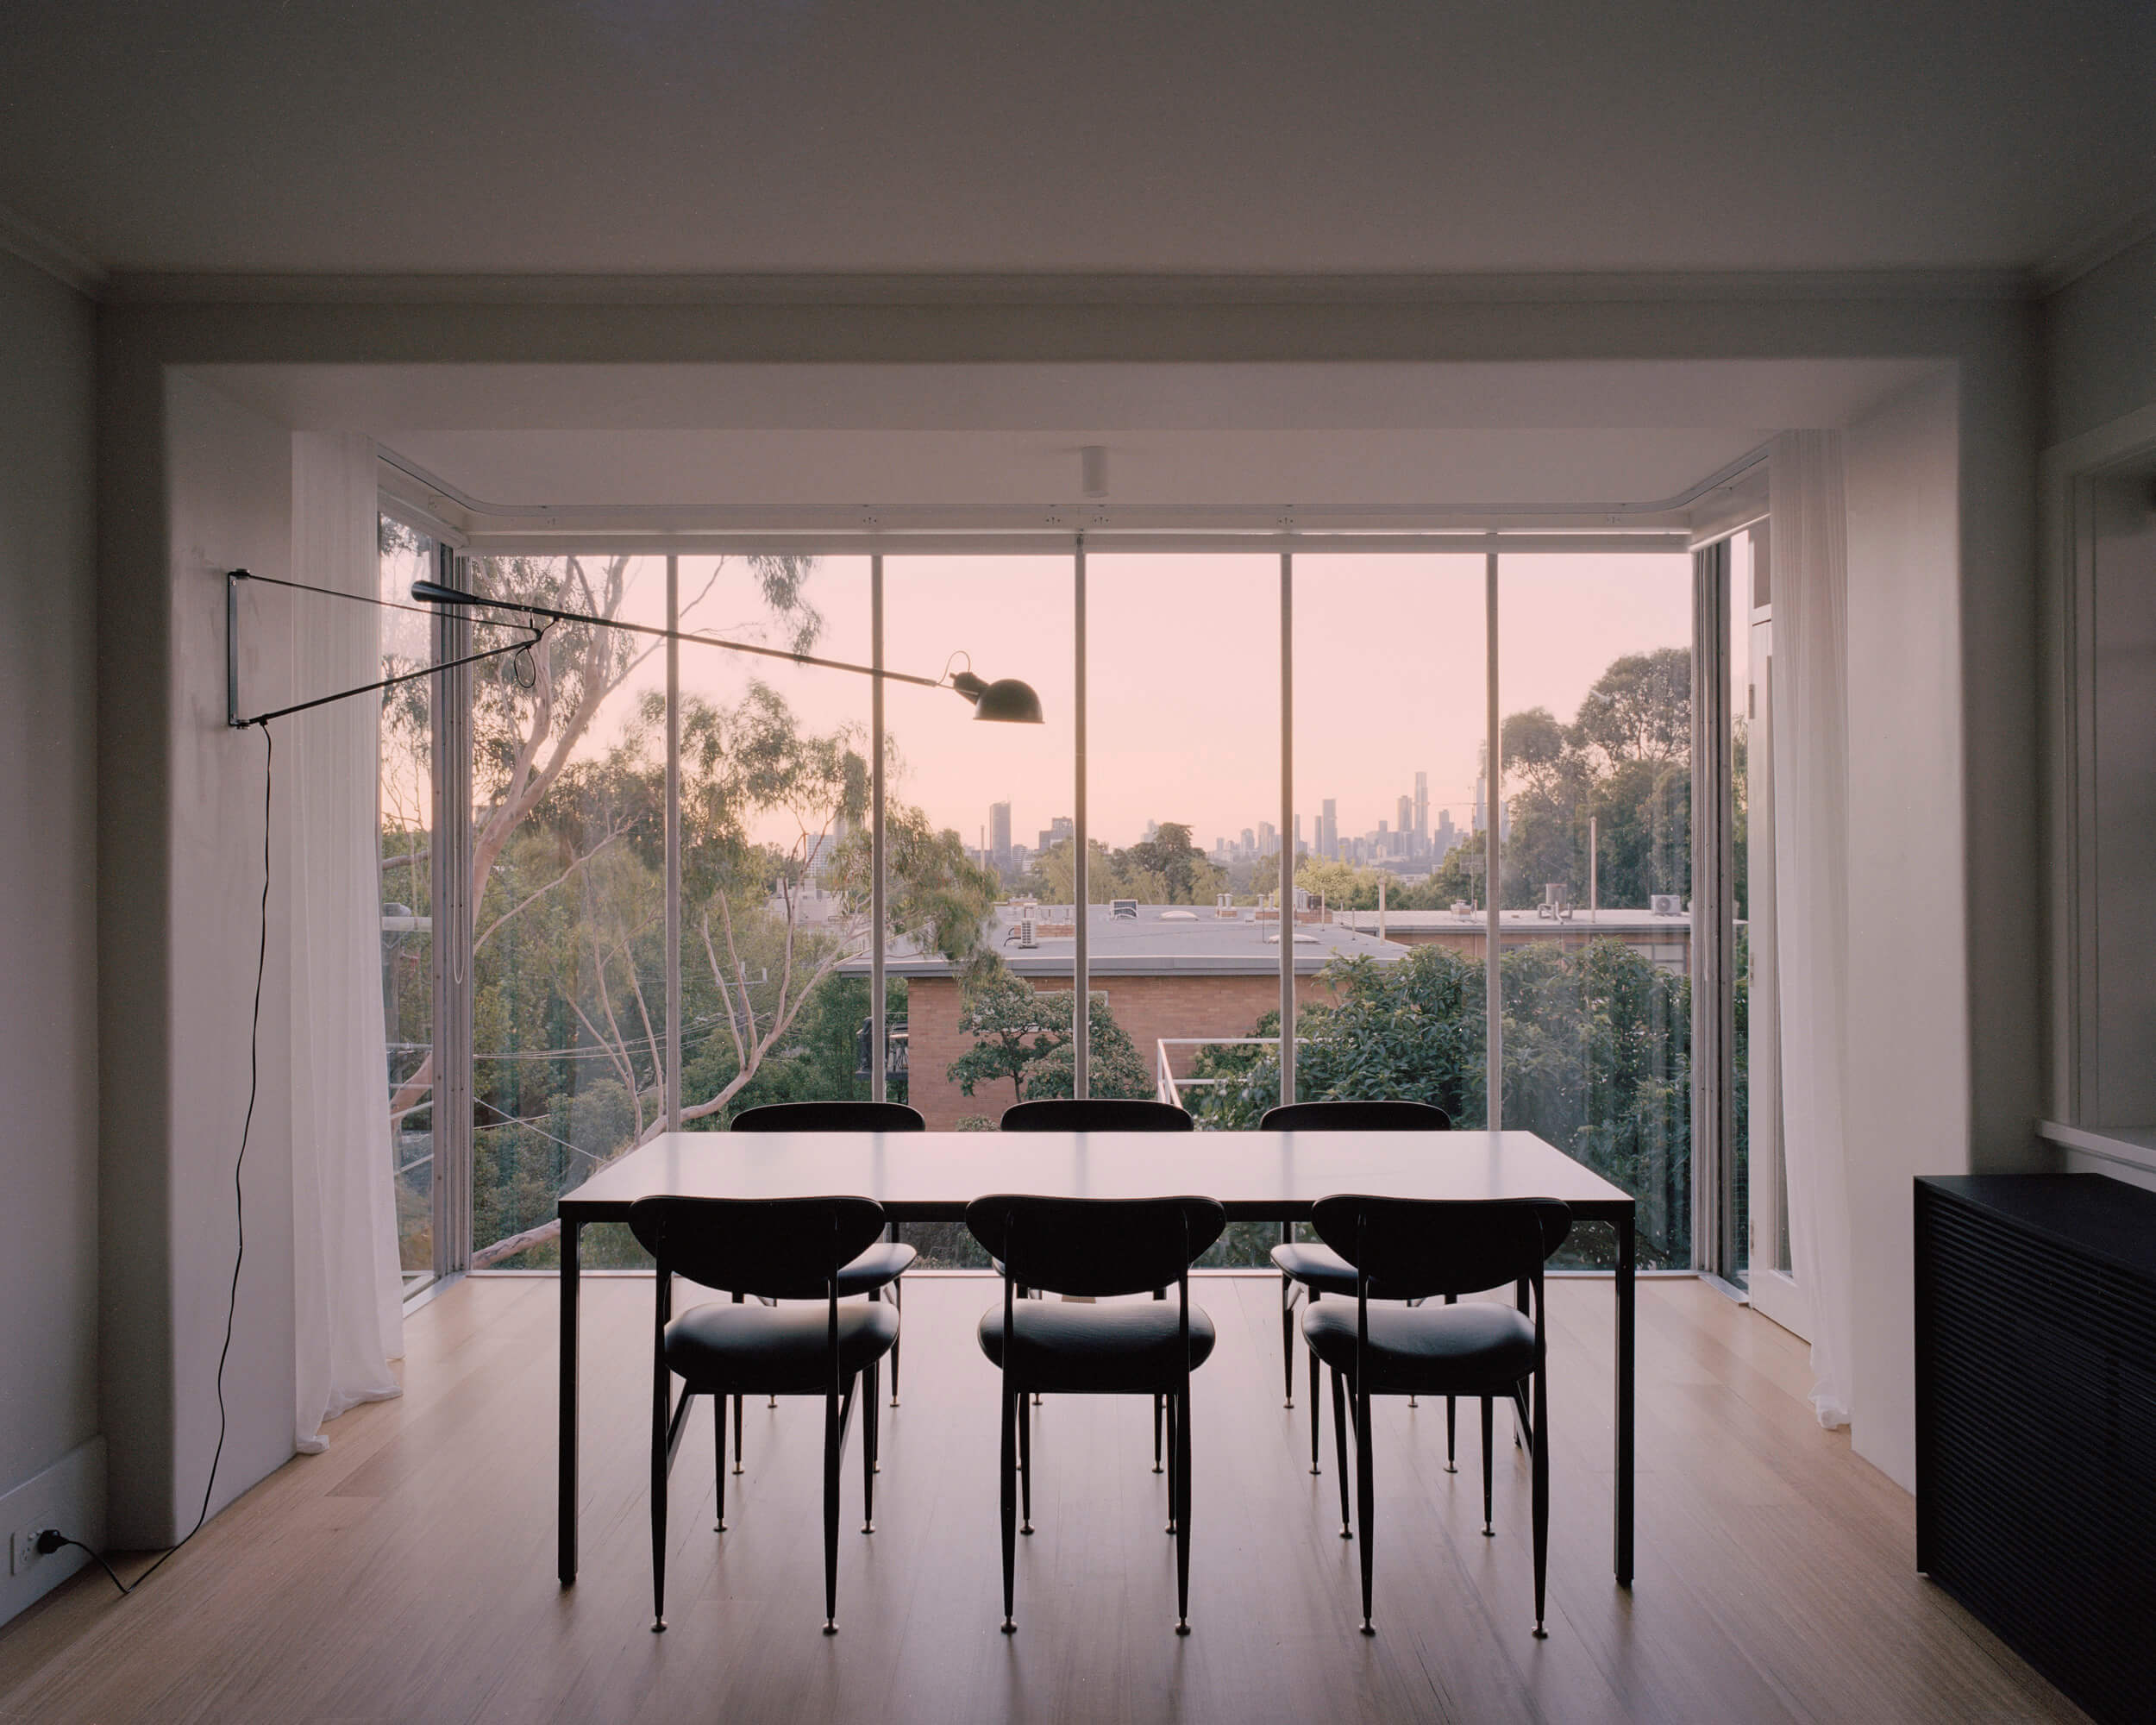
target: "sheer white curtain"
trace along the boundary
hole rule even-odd
[[[1841,440],[1837,432],[1785,433],[1774,442],[1771,461],[1776,901],[1781,1025],[1781,1068],[1792,1273],[1809,1307],[1814,1385],[1811,1398],[1822,1426],[1847,1425],[1852,1414],[1852,1227],[1847,1194],[1846,1092],[1849,941],[1847,890],[1847,569]]]
[[[377,799],[379,697],[365,696],[329,705],[282,723],[277,756],[278,790],[289,833],[297,1447],[304,1453],[327,1447],[321,1426],[358,1403],[400,1393],[388,1360],[402,1356],[401,1291],[390,1152],[379,904]],[[376,454],[366,436],[302,433],[294,437],[292,577],[298,581],[373,597],[378,589]],[[298,698],[365,683],[379,675],[378,612],[371,605],[306,596],[292,605],[291,664]]]

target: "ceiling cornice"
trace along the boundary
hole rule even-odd
[[[30,222],[4,206],[0,206],[0,249],[16,256],[93,299],[105,298],[110,284],[110,273],[92,258],[66,241]]]
[[[135,304],[624,305],[1255,305],[1697,303],[1860,301],[1987,302],[2027,300],[2035,290],[2029,273],[2016,269],[1405,274],[1063,273],[963,273],[687,275],[468,274],[215,274],[120,272],[111,276],[105,298]]]
[[[2156,199],[2153,199],[2053,250],[2039,261],[2031,274],[2039,297],[2050,297],[2156,233]]]

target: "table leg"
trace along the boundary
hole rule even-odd
[[[561,1585],[573,1584],[577,1569],[579,1377],[579,1224],[564,1218],[560,1228],[560,1295],[557,1571]]]
[[[1634,1502],[1636,1333],[1635,1287],[1635,1222],[1629,1214],[1614,1221],[1617,1243],[1616,1291],[1615,1437],[1614,1560],[1616,1581],[1621,1587],[1632,1586],[1634,1565]]]

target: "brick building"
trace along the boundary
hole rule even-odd
[[[1095,905],[1088,922],[1090,984],[1101,994],[1151,1070],[1161,1038],[1245,1036],[1279,1001],[1279,923],[1275,913],[1242,907],[1218,913],[1208,907]],[[996,1095],[980,1090],[970,1099],[943,1075],[974,1039],[959,1031],[960,994],[945,961],[899,942],[887,955],[887,975],[907,979],[909,1099],[932,1129],[949,1129],[970,1114],[994,1117],[1018,1099],[1006,1083]],[[1036,919],[1034,946],[1024,946],[1017,912],[1004,906],[987,931],[1011,970],[1044,991],[1069,988],[1073,979],[1075,933],[1066,906],[1060,920]],[[1294,927],[1297,1002],[1330,1001],[1334,994],[1319,975],[1335,955],[1365,954],[1388,963],[1407,957],[1407,947],[1336,922],[1305,921],[1300,913]],[[1198,1050],[1184,1045],[1168,1051],[1175,1076],[1188,1075]],[[842,974],[866,975],[870,964],[865,956],[842,967]]]

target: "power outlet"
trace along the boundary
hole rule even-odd
[[[41,1523],[12,1532],[9,1537],[9,1574],[18,1576],[23,1574],[32,1566],[43,1559],[37,1549],[37,1541],[43,1527]]]

